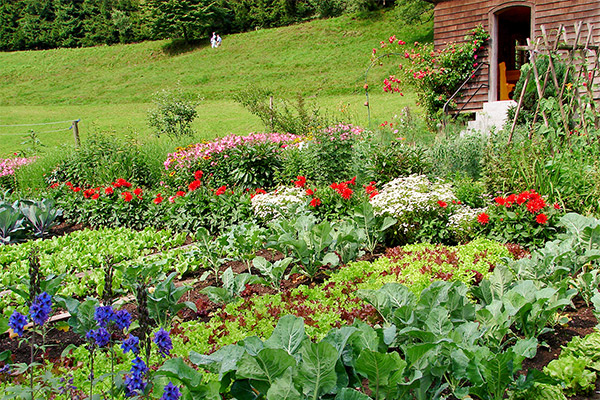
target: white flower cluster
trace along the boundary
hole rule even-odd
[[[451,189],[451,185],[439,182],[430,182],[426,176],[422,175],[410,175],[412,176],[398,178],[384,185],[379,194],[373,197],[370,201],[377,215],[385,214],[396,218],[401,224],[406,223],[410,225],[415,214],[427,213],[439,209],[438,201],[449,203],[457,200]]]
[[[478,215],[487,210],[487,208],[472,208],[466,205],[462,205],[456,208],[453,214],[449,218],[449,228],[460,243],[473,237],[475,229],[478,223],[477,221]]]
[[[251,201],[254,214],[259,217],[266,219],[275,219],[284,216],[288,216],[305,208],[306,202],[306,195],[304,189],[297,187],[283,187],[276,190],[265,194],[258,194],[253,197]]]

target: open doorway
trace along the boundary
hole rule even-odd
[[[492,63],[492,73],[490,87],[496,90],[491,90],[490,100],[509,100],[513,98],[514,88],[520,76],[520,67],[528,61],[526,52],[517,50],[517,46],[526,45],[526,40],[531,37],[532,18],[531,7],[527,6],[512,6],[510,7],[501,9],[493,14],[493,27],[492,38],[493,42]]]

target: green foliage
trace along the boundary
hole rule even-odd
[[[42,239],[48,234],[48,230],[59,223],[59,219],[62,215],[62,210],[55,207],[55,202],[51,199],[44,199],[40,201],[20,201],[20,210],[27,220],[33,231],[34,236]]]
[[[210,15],[211,17],[214,2],[203,0],[163,1],[157,0],[150,0],[146,5],[151,15],[153,32],[156,38],[183,38],[187,43],[191,40],[205,36],[209,29],[211,22]]]
[[[253,265],[261,274],[267,283],[271,285],[274,288],[279,288],[281,282],[288,267],[293,260],[291,257],[288,257],[272,262],[267,261],[264,257],[258,256],[253,259]]]
[[[6,244],[15,243],[21,240],[25,237],[26,231],[25,219],[17,204],[19,203],[12,204],[4,202],[0,202],[0,244]]]
[[[241,293],[246,289],[246,285],[262,282],[260,277],[246,273],[234,274],[230,266],[221,276],[222,286],[218,287],[210,286],[205,288],[200,291],[208,296],[209,300],[217,304],[224,305],[228,304],[240,299]]]
[[[154,130],[157,136],[166,135],[172,138],[179,138],[183,136],[192,136],[194,132],[191,126],[193,121],[197,116],[196,108],[199,104],[189,95],[184,93],[180,87],[175,90],[164,90],[154,93],[152,100],[153,104],[153,108],[148,111],[148,120],[149,124]]]
[[[477,57],[486,46],[489,35],[481,25],[470,31],[462,43],[451,43],[442,49],[434,50],[431,44],[421,44],[417,43],[413,49],[406,49],[406,43],[395,36],[389,38],[389,43],[383,41],[382,50],[373,52],[373,62],[379,62],[376,58],[384,55],[401,54],[408,58],[409,64],[403,67],[401,71],[407,81],[416,88],[420,102],[426,111],[428,125],[432,130],[440,119],[444,105],[465,80],[474,73],[478,64]],[[398,82],[396,77],[392,75],[389,80],[384,81],[385,91],[400,91],[398,87],[393,87],[392,82]]]
[[[584,394],[591,392],[595,387],[596,373],[586,368],[588,366],[585,358],[577,358],[571,355],[560,356],[558,359],[550,362],[544,369],[545,373],[559,381],[564,388],[566,395],[572,396],[579,393]]]
[[[74,185],[84,187],[88,185],[94,187],[107,184],[121,178],[125,179],[140,186],[148,187],[157,185],[160,178],[160,171],[155,168],[155,162],[151,160],[152,154],[150,146],[143,145],[132,138],[126,141],[122,141],[113,137],[99,134],[85,141],[81,147],[66,153],[66,157],[52,170],[46,171],[45,179],[47,184],[70,182]]]
[[[475,180],[480,179],[482,172],[482,158],[484,154],[487,141],[487,134],[479,133],[471,133],[473,134],[449,136],[435,142],[429,149],[427,153],[432,171],[436,176],[448,178],[458,175]]]
[[[303,96],[298,93],[296,104],[292,104],[288,101],[283,99],[274,99],[274,91],[255,87],[235,93],[233,97],[235,101],[243,106],[250,112],[260,118],[268,132],[285,132],[298,135],[302,135],[327,124],[327,119],[320,112],[316,105],[312,104],[307,105]],[[306,108],[310,106],[310,110]]]

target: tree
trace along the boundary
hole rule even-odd
[[[147,4],[149,8],[153,23],[153,32],[157,38],[182,38],[187,42],[197,38],[205,36],[211,24],[211,18],[213,11],[213,2],[206,0],[149,0]]]

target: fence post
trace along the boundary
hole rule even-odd
[[[80,147],[81,144],[80,141],[78,126],[78,121],[79,123],[80,119],[73,121],[72,126],[73,133],[75,141],[77,147]]]

